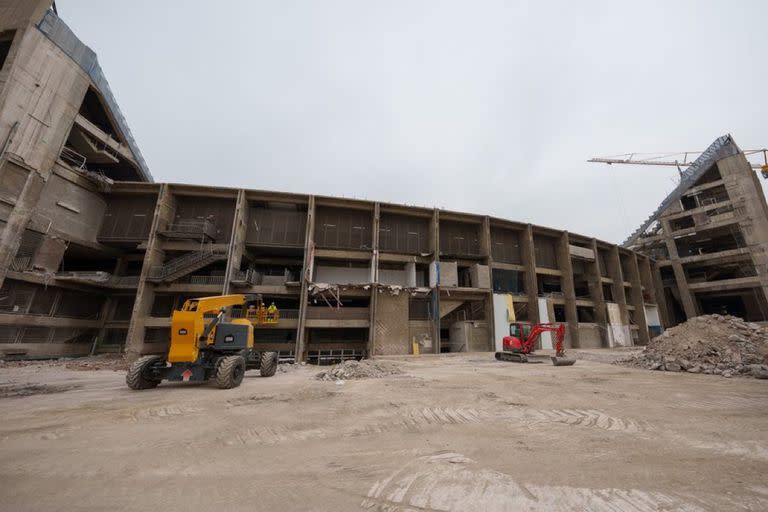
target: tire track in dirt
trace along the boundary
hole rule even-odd
[[[284,426],[276,427],[259,426],[244,429],[229,435],[218,437],[219,443],[225,446],[230,446],[239,444],[248,445],[272,445],[290,441],[298,441],[322,439],[337,437],[346,438],[371,436],[393,432],[411,431],[416,432],[435,426],[449,426],[481,423],[490,416],[486,413],[472,408],[423,408],[396,414],[393,418],[389,418],[383,421],[361,425],[357,425],[339,429],[335,428],[296,428],[292,429]]]
[[[759,409],[763,410],[768,408],[768,396],[756,394],[729,394],[705,397],[699,396],[677,394],[672,396],[671,405],[676,408],[680,407],[698,409]]]
[[[753,509],[763,509],[768,502],[758,491],[742,496],[690,496],[632,489],[553,486],[519,482],[509,475],[481,465],[475,461],[457,453],[444,452],[431,455],[418,457],[373,484],[359,506],[362,510],[385,512],[437,511],[458,510],[465,512],[520,510],[532,512],[558,510],[589,510],[595,512],[656,512],[660,511],[701,512],[708,510]]]
[[[630,433],[641,433],[654,429],[651,425],[646,422],[612,416],[598,410],[590,409],[551,409],[547,410],[531,410],[526,413],[535,422],[550,422],[561,423],[572,426],[596,428],[610,431],[614,431]]]
[[[195,413],[203,411],[203,408],[182,404],[152,407],[144,409],[140,409],[131,411],[128,419],[133,422],[162,420],[166,419]]]

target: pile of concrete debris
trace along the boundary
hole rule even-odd
[[[64,368],[71,370],[81,371],[100,370],[125,371],[128,366],[127,360],[120,354],[99,354],[101,355],[75,358],[65,358],[42,360],[12,360],[0,361],[0,368],[5,367],[26,367],[30,366]]]
[[[738,375],[750,375],[760,378],[768,378],[768,330],[756,324],[746,322],[740,318],[715,314],[696,317],[678,326],[671,328],[652,340],[642,352],[628,359],[616,363],[655,370],[723,375],[727,377]]]
[[[398,365],[392,362],[382,361],[363,360],[359,361],[353,360],[348,360],[322,371],[316,374],[315,378],[324,381],[339,381],[351,379],[379,378],[402,373]]]

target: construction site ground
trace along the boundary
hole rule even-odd
[[[397,359],[403,373],[375,379],[316,381],[317,366],[300,366],[263,379],[251,370],[238,389],[220,390],[211,385],[163,384],[157,389],[137,392],[127,389],[122,370],[75,370],[48,364],[0,367],[0,510],[31,511],[163,510],[400,511],[531,511],[768,510],[768,381],[626,368],[610,364],[610,351],[582,352],[576,366],[557,368],[549,364],[515,364],[495,361],[491,353]]]

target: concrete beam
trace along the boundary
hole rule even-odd
[[[118,141],[83,116],[79,114],[75,117],[74,123],[85,132],[98,141],[102,143],[108,148],[132,164],[138,167],[133,154],[128,146]]]

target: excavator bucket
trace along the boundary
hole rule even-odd
[[[561,355],[557,356],[551,356],[551,359],[554,366],[571,366],[575,364],[576,360],[575,358],[566,357],[565,355]]]

